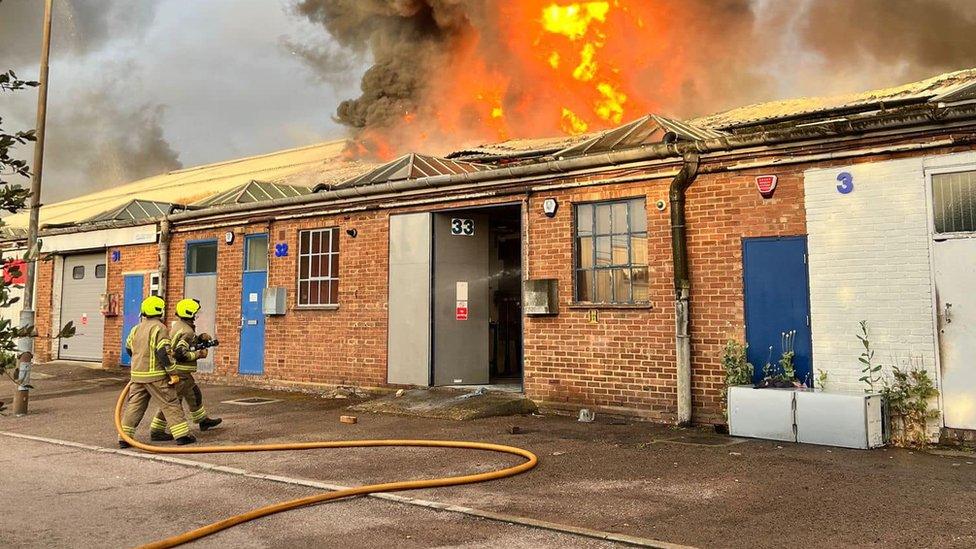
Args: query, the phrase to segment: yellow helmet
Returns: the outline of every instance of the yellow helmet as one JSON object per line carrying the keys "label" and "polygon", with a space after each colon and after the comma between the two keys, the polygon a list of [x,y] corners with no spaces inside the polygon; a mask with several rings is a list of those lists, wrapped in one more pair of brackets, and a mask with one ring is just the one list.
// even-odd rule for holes
{"label": "yellow helmet", "polygon": [[143,300],[141,307],[141,315],[148,317],[158,317],[163,315],[165,308],[165,302],[162,298],[152,295]]}
{"label": "yellow helmet", "polygon": [[181,318],[188,319],[194,319],[201,307],[200,302],[195,299],[186,298],[179,301],[176,305],[176,315]]}

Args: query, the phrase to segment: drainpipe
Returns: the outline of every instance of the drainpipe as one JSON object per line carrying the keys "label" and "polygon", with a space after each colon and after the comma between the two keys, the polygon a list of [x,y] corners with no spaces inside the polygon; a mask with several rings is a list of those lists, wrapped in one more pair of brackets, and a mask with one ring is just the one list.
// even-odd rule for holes
{"label": "drainpipe", "polygon": [[171,237],[171,227],[168,215],[160,221],[159,234],[159,251],[158,249],[159,263],[158,269],[159,273],[159,286],[158,295],[165,300],[166,298],[168,273],[169,267],[169,248]]}
{"label": "drainpipe", "polygon": [[699,156],[697,152],[690,151],[683,154],[684,165],[673,180],[669,190],[675,293],[676,346],[678,425],[690,425],[692,420],[691,357],[689,323],[690,282],[688,264],[686,223],[685,212],[685,193],[697,176],[699,167]]}

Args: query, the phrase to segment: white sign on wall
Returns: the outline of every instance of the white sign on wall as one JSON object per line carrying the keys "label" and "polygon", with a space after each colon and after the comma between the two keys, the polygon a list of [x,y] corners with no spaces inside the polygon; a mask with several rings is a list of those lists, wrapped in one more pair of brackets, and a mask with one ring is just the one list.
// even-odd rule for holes
{"label": "white sign on wall", "polygon": [[456,218],[452,218],[451,223],[451,234],[458,236],[474,236],[474,222],[472,219]]}

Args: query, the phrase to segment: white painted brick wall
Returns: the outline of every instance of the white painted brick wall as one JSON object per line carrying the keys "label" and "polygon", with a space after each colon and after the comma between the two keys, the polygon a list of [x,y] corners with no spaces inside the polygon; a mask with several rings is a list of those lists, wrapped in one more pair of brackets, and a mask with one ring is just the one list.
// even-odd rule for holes
{"label": "white painted brick wall", "polygon": [[[828,372],[828,390],[864,390],[858,358],[863,349],[857,337],[859,320],[867,320],[876,362],[904,365],[911,358],[929,370],[934,380],[938,379],[936,368],[937,347],[934,324],[925,177],[925,158],[908,159],[805,171],[805,201],[807,214],[814,368]],[[854,191],[845,195],[837,191],[837,175],[846,171],[853,175]]]}

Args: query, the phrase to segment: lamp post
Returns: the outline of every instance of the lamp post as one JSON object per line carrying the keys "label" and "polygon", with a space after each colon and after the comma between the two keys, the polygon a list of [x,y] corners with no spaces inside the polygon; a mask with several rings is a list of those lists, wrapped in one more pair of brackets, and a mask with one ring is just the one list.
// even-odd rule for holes
{"label": "lamp post", "polygon": [[[26,279],[24,286],[23,308],[20,314],[20,326],[33,326],[35,321],[34,302],[34,293],[36,273],[36,262],[38,258],[38,233],[41,183],[42,179],[48,85],[49,61],[52,22],[53,0],[45,0],[45,9],[43,23],[42,46],[39,74],[38,99],[33,167],[29,208],[29,221],[27,241],[28,256]],[[18,345],[20,356],[18,387],[14,401],[13,410],[16,415],[24,415],[28,411],[31,365],[33,360],[34,338],[29,335],[19,339]]]}

